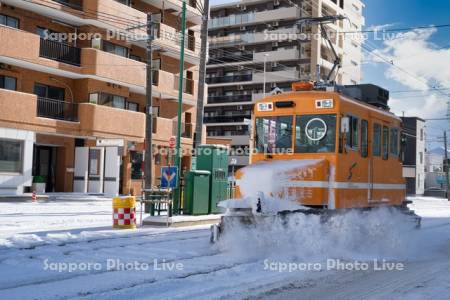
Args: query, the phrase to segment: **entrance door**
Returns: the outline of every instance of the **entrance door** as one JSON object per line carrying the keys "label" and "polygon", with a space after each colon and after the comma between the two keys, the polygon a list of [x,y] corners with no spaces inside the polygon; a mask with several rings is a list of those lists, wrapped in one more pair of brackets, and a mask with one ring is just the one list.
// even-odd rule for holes
{"label": "entrance door", "polygon": [[104,175],[104,148],[100,147],[90,147],[89,150],[89,160],[88,175],[89,173],[88,180],[88,193],[103,193]]}
{"label": "entrance door", "polygon": [[38,176],[42,178],[46,185],[45,192],[55,192],[55,180],[56,158],[56,147],[44,146],[35,146],[34,153],[33,172],[33,176]]}
{"label": "entrance door", "polygon": [[108,196],[117,196],[119,192],[120,172],[120,157],[118,151],[118,147],[105,147],[104,172],[104,193]]}
{"label": "entrance door", "polygon": [[89,151],[89,147],[75,147],[75,159],[74,180],[73,191],[80,193],[87,193],[88,189],[88,175]]}

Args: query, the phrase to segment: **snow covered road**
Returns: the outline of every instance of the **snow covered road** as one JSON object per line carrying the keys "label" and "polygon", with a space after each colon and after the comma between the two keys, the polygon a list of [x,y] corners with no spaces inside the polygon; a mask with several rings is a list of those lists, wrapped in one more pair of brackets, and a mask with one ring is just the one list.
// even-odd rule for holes
{"label": "snow covered road", "polygon": [[[229,244],[212,246],[209,242],[209,229],[205,226],[176,229],[158,229],[146,228],[133,231],[114,231],[109,229],[111,220],[109,201],[98,199],[87,201],[68,201],[41,203],[0,203],[0,299],[214,299],[218,298],[321,299],[448,299],[450,292],[450,202],[431,198],[415,198],[412,206],[423,218],[423,228],[418,231],[390,235],[384,232],[383,225],[368,218],[355,224],[354,215],[339,221],[339,231],[332,228],[325,232],[316,231],[312,219],[305,219],[305,232],[298,241],[289,236],[281,237],[278,231],[261,233],[254,236],[246,236],[238,241],[234,239],[225,240]],[[372,264],[368,271],[329,270],[325,268],[326,260],[331,258],[346,261],[356,260]],[[281,262],[314,263],[323,267],[319,270],[289,271],[267,269],[267,262]],[[403,263],[403,271],[374,271],[372,258],[385,259],[387,263]],[[352,226],[364,227],[366,223],[371,225],[361,231],[353,231]],[[369,234],[366,229],[377,228],[381,234]],[[382,220],[388,228],[396,223],[387,219]],[[321,237],[331,239],[331,243],[323,243]],[[274,236],[279,236],[278,242],[273,242]]]}

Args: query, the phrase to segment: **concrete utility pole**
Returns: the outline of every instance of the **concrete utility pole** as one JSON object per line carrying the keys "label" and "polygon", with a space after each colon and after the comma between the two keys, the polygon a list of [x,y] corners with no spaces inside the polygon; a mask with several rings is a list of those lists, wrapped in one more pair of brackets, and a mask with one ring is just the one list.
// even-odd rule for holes
{"label": "concrete utility pole", "polygon": [[450,167],[448,163],[448,155],[447,132],[445,129],[444,134],[444,163],[443,168],[444,166],[445,174],[446,190],[448,191],[450,185],[449,182],[449,167]]}
{"label": "concrete utility pole", "polygon": [[203,12],[202,16],[201,37],[200,61],[199,70],[198,92],[197,107],[196,122],[195,135],[194,146],[195,148],[202,143],[203,127],[204,105],[205,94],[204,96],[205,84],[206,72],[207,50],[208,26],[209,18],[209,0],[204,0]]}
{"label": "concrete utility pole", "polygon": [[173,210],[175,214],[179,214],[179,209],[181,193],[180,185],[181,167],[181,122],[183,93],[184,73],[184,65],[185,43],[186,12],[186,2],[187,1],[183,0],[182,5],[181,33],[180,40],[180,65],[179,69],[180,73],[179,80],[178,102],[177,121],[177,133],[175,157],[175,165],[178,169],[178,179],[176,184],[176,188],[174,193],[173,206]]}
{"label": "concrete utility pole", "polygon": [[152,161],[153,157],[152,140],[153,121],[152,112],[152,84],[153,80],[152,57],[152,43],[154,39],[154,24],[151,18],[151,14],[147,14],[147,47],[146,82],[146,117],[145,146],[144,169],[144,176],[145,180],[144,189],[152,189]]}

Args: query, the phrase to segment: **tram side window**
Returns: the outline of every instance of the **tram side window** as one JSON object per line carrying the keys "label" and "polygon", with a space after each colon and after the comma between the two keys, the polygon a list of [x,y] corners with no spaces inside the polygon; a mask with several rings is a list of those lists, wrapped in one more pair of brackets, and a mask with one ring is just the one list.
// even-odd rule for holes
{"label": "tram side window", "polygon": [[350,126],[349,131],[347,134],[347,146],[353,149],[357,149],[358,147],[358,124],[359,120],[358,118],[353,116],[349,116],[349,124]]}
{"label": "tram side window", "polygon": [[361,156],[365,158],[368,157],[368,124],[367,120],[362,120],[361,123]]}
{"label": "tram side window", "polygon": [[390,153],[394,156],[398,157],[399,153],[399,130],[395,128],[392,128],[390,132]]}
{"label": "tram side window", "polygon": [[389,128],[385,126],[383,126],[383,137],[382,150],[383,156],[381,157],[385,160],[387,160],[389,156]]}
{"label": "tram side window", "polygon": [[375,123],[373,129],[373,137],[372,152],[373,156],[381,156],[381,125]]}

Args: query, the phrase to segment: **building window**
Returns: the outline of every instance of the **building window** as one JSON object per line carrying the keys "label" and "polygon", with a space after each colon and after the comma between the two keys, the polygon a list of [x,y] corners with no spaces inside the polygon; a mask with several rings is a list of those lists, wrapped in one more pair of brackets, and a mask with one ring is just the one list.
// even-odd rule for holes
{"label": "building window", "polygon": [[420,130],[420,141],[423,141],[424,139],[424,130],[422,127]]}
{"label": "building window", "polygon": [[423,152],[419,152],[419,160],[420,164],[423,164]]}
{"label": "building window", "polygon": [[131,179],[133,180],[137,180],[142,179],[142,171],[143,157],[143,153],[141,152],[134,151],[130,151],[131,174]]}
{"label": "building window", "polygon": [[127,6],[131,6],[131,0],[115,0],[115,1],[123,4]]}
{"label": "building window", "polygon": [[10,90],[16,91],[17,89],[17,79],[13,77],[7,76],[0,76],[0,88]]}
{"label": "building window", "polygon": [[139,104],[134,102],[127,102],[127,108],[128,110],[138,112],[139,110]]}
{"label": "building window", "polygon": [[368,123],[366,120],[362,120],[361,123],[361,156],[365,158],[366,157],[368,156]]}
{"label": "building window", "polygon": [[383,134],[382,149],[383,157],[382,155],[383,160],[387,160],[389,156],[389,128],[385,126],[383,126]]}
{"label": "building window", "polygon": [[12,17],[6,15],[0,14],[0,24],[6,26],[18,29],[19,27],[19,19]]}
{"label": "building window", "polygon": [[121,96],[114,95],[103,93],[101,93],[99,98],[98,100],[98,104],[111,107],[125,109],[126,98]]}
{"label": "building window", "polygon": [[349,116],[349,124],[350,126],[349,131],[347,134],[347,146],[348,146],[353,149],[357,149],[358,147],[358,126],[359,120],[358,118],[353,116]]}
{"label": "building window", "polygon": [[381,154],[381,126],[382,125],[374,123],[373,133],[373,137],[372,152],[373,156],[380,156]]}
{"label": "building window", "polygon": [[0,139],[0,173],[22,173],[23,149],[23,142],[21,141],[12,140]]}
{"label": "building window", "polygon": [[127,57],[128,58],[129,53],[129,49],[125,47],[118,45],[105,41],[103,41],[103,45],[102,50],[106,52],[118,55],[123,57]]}
{"label": "building window", "polygon": [[46,85],[36,83],[34,89],[34,93],[39,97],[64,101],[65,95],[65,89],[57,87]]}

